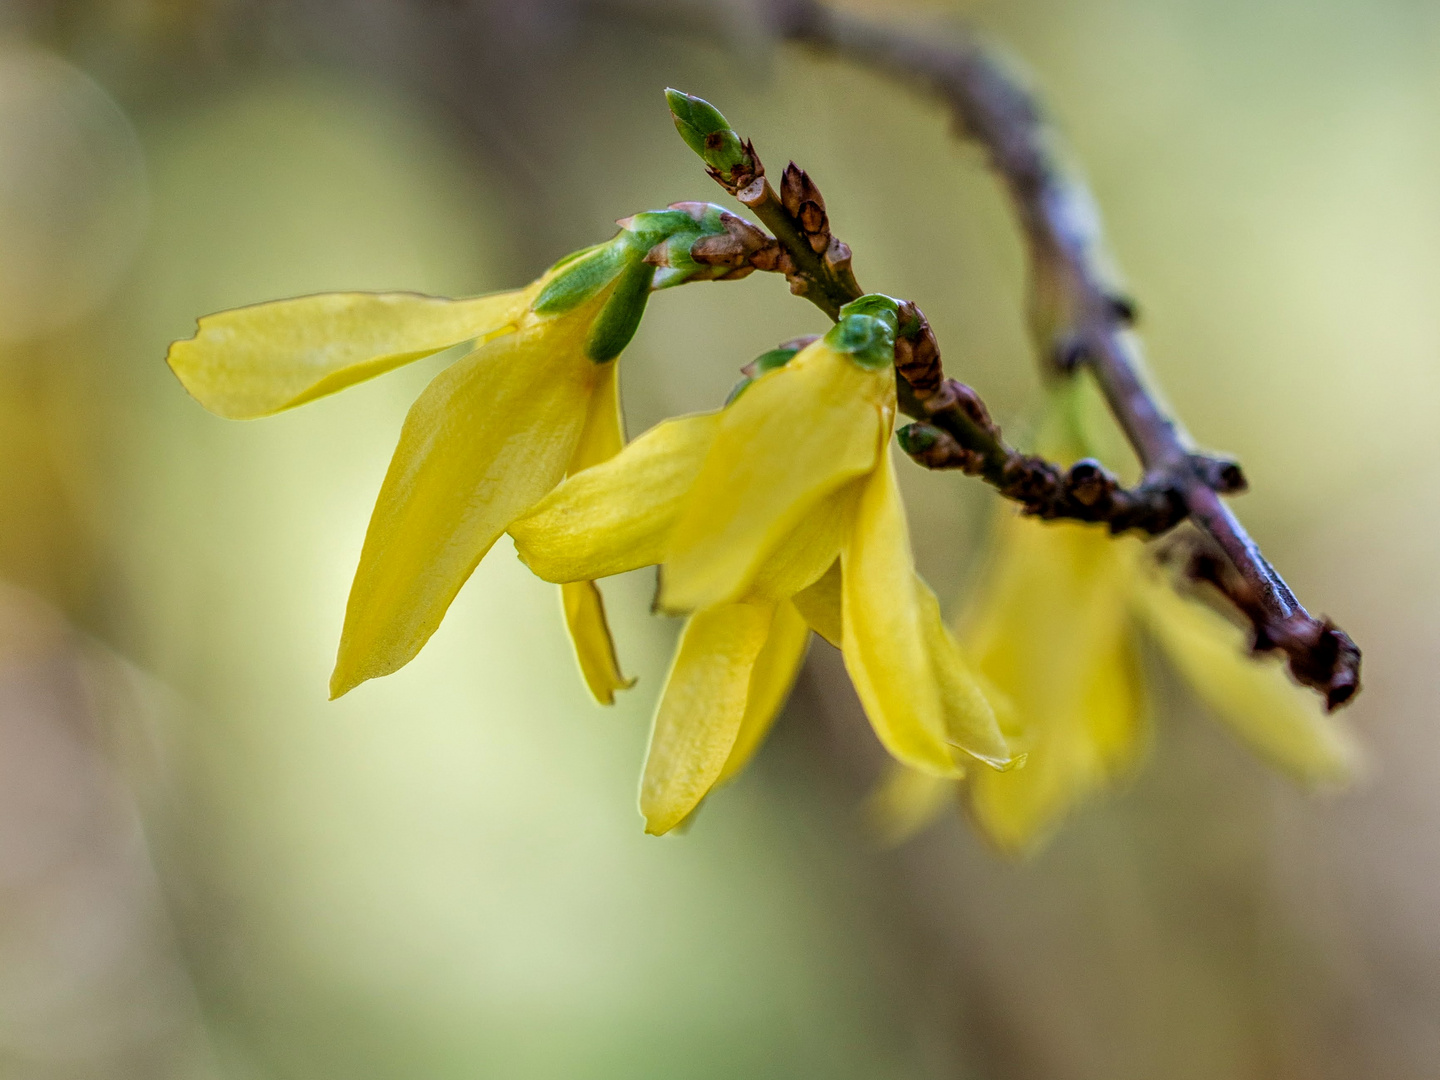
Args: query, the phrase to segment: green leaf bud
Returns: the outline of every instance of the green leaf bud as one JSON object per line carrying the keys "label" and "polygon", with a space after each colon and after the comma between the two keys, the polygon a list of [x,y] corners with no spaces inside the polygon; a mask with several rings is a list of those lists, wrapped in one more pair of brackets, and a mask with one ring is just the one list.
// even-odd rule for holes
{"label": "green leaf bud", "polygon": [[898,328],[898,314],[901,302],[885,294],[871,293],[860,297],[846,305],[838,312],[841,320],[850,315],[866,315],[886,319],[892,327]]}
{"label": "green leaf bud", "polygon": [[897,440],[902,450],[908,455],[916,455],[925,453],[937,444],[941,436],[941,432],[931,425],[921,422],[903,425],[896,432]]}
{"label": "green leaf bud", "polygon": [[725,118],[713,105],[701,98],[668,88],[665,93],[677,130],[688,146],[715,172],[727,178],[753,170],[752,154]]}
{"label": "green leaf bud", "polygon": [[828,346],[847,355],[860,366],[872,370],[894,363],[896,330],[898,321],[898,303],[894,298],[879,294],[867,294],[841,308],[838,321],[824,337]]}

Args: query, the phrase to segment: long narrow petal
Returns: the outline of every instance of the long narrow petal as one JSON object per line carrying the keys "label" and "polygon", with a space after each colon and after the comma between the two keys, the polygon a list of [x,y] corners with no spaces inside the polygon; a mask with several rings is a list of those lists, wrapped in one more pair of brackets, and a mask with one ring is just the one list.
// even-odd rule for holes
{"label": "long narrow petal", "polygon": [[724,783],[740,772],[748,763],[764,740],[789,695],[804,659],[810,635],[809,627],[789,601],[778,603],[768,636],[751,673],[744,714],[733,747],[715,783]]}
{"label": "long narrow petal", "polygon": [[1147,581],[1136,590],[1140,611],[1165,653],[1197,694],[1238,737],[1262,757],[1307,786],[1338,785],[1350,780],[1357,762],[1356,748],[1343,724],[1324,713],[1315,695],[1288,680],[1283,663],[1276,655],[1249,657],[1245,632],[1200,602],[1178,595],[1165,581]]}
{"label": "long narrow petal", "polygon": [[602,705],[613,705],[615,691],[628,689],[635,685],[635,677],[627,678],[621,671],[599,588],[592,580],[560,584],[563,610],[568,631],[583,679],[595,700]]}
{"label": "long narrow petal", "polygon": [[521,559],[542,579],[555,582],[591,580],[662,562],[665,544],[683,502],[713,440],[720,414],[712,413],[684,417],[659,424],[633,442],[614,458],[574,475],[509,527]]}
{"label": "long narrow petal", "polygon": [[[596,701],[603,705],[613,705],[615,692],[632,687],[636,679],[626,677],[620,668],[601,593],[593,581],[577,581],[560,584],[566,625],[584,681]],[[624,447],[624,432],[618,385],[618,363],[610,362],[602,371],[590,401],[585,425],[574,453],[569,470],[571,475],[612,458]]]}
{"label": "long narrow petal", "polygon": [[874,467],[881,430],[889,422],[894,391],[893,370],[866,371],[818,341],[781,368],[761,377],[722,413],[722,425],[670,541],[660,603],[670,610],[692,610],[746,596],[756,572],[778,542],[803,520],[823,497]]}
{"label": "long narrow petal", "polygon": [[842,650],[846,666],[877,737],[892,755],[905,764],[934,775],[956,775],[961,771],[948,745],[949,733],[925,631],[904,515],[888,451],[869,479],[857,505],[853,530],[842,553]]}
{"label": "long narrow petal", "polygon": [[456,301],[410,293],[329,293],[259,304],[201,317],[195,337],[172,343],[166,360],[189,393],[211,411],[228,418],[245,419],[265,416],[315,399],[467,340],[487,338],[513,327],[523,315],[534,288]]}
{"label": "long narrow petal", "polygon": [[921,618],[921,627],[940,693],[942,708],[950,741],[971,756],[995,768],[1007,769],[1019,763],[1001,730],[995,710],[980,681],[966,660],[958,643],[943,621],[938,601],[931,589],[917,576],[913,581]]}
{"label": "long narrow petal", "polygon": [[1024,767],[1006,773],[975,769],[965,787],[976,824],[1001,848],[1015,852],[1035,844],[1080,800],[1112,783],[1135,759],[1144,729],[1143,694],[1126,598],[1130,569],[1138,549],[1130,539],[1113,539],[1091,526],[1043,522],[1007,515],[998,533],[1002,556],[990,575],[988,589],[977,598],[963,639],[978,670],[1012,702],[1021,746],[1027,753]]}
{"label": "long narrow petal", "polygon": [[365,680],[393,672],[410,660],[438,626],[455,594],[505,528],[560,481],[580,435],[597,369],[581,352],[584,322],[554,320],[497,339],[439,374],[411,407],[373,512],[350,596],[331,691],[337,697]]}
{"label": "long narrow petal", "polygon": [[641,786],[641,810],[647,821],[646,831],[659,836],[683,821],[714,785],[732,751],[745,714],[752,671],[770,630],[775,609],[769,604],[734,603],[696,612],[685,626],[657,713]]}

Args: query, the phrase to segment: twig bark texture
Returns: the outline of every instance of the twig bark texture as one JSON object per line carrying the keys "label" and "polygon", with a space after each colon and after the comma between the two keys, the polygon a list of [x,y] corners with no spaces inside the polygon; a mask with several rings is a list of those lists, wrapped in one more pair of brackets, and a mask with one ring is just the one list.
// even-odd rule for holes
{"label": "twig bark texture", "polygon": [[[1135,307],[1115,289],[1105,267],[1099,215],[1085,184],[1062,165],[1036,99],[996,55],[968,36],[945,43],[831,9],[813,0],[772,0],[767,10],[777,35],[879,70],[935,93],[952,111],[961,130],[985,148],[1015,207],[1031,252],[1032,322],[1038,345],[1061,373],[1088,366],[1145,470],[1138,487],[1127,491],[1096,462],[1084,461],[1067,470],[1007,447],[976,393],[943,376],[934,337],[920,312],[909,307],[897,351],[904,412],[918,420],[901,435],[904,449],[923,464],[979,475],[1038,516],[1104,522],[1115,532],[1135,529],[1154,536],[1189,518],[1206,539],[1191,559],[1190,575],[1215,587],[1250,621],[1255,651],[1280,650],[1296,680],[1319,691],[1333,710],[1359,691],[1360,651],[1333,622],[1309,614],[1220,497],[1244,489],[1244,477],[1236,463],[1196,452],[1191,438],[1149,388],[1141,345],[1131,326]],[[823,200],[813,181],[791,163],[776,192],[747,143],[753,168],[716,179],[759,217],[779,241],[751,265],[785,272],[793,289],[831,314],[862,293],[850,267],[850,249],[831,234]]]}

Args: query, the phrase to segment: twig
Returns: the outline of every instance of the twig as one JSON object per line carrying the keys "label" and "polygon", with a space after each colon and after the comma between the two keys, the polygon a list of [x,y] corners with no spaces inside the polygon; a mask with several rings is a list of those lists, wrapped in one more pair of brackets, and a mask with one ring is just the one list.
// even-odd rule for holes
{"label": "twig", "polygon": [[[925,316],[915,304],[903,300],[895,358],[901,411],[919,421],[898,431],[901,447],[916,461],[930,469],[956,469],[981,478],[1033,516],[1107,524],[1112,534],[1134,530],[1152,536],[1166,532],[1188,516],[1180,493],[1161,483],[1144,483],[1130,490],[1096,460],[1085,458],[1066,469],[1037,456],[1022,453],[1006,443],[978,393],[944,374],[937,340]],[[722,281],[744,276],[754,270],[784,273],[793,293],[812,301],[834,320],[845,305],[864,294],[851,269],[851,249],[831,232],[823,197],[811,177],[792,162],[784,170],[779,194],[771,185],[751,141],[741,138],[709,103],[673,90],[666,92],[680,132],[706,162],[709,174],[774,230],[774,238],[737,215],[722,214],[723,232],[702,238],[688,250],[694,262],[724,270]],[[1228,491],[1243,490],[1244,478],[1236,464],[1196,455],[1199,465]],[[671,209],[686,209],[703,204],[677,203]]]}
{"label": "twig", "polygon": [[[1243,477],[1237,465],[1196,453],[1191,438],[1148,388],[1142,349],[1131,328],[1135,305],[1114,288],[1104,266],[1098,213],[1084,183],[1061,166],[1036,99],[993,54],[971,39],[947,45],[828,8],[814,0],[771,0],[769,11],[777,35],[857,61],[931,90],[948,104],[964,132],[984,146],[1010,194],[1027,237],[1032,261],[1032,317],[1039,342],[1060,371],[1089,366],[1146,473],[1136,490],[1124,493],[1108,474],[1060,478],[1005,447],[972,391],[951,380],[937,379],[930,395],[911,380],[912,394],[902,396],[902,408],[927,426],[911,429],[909,451],[924,464],[957,465],[992,480],[997,463],[1012,462],[1043,489],[1055,515],[1123,523],[1132,512],[1141,523],[1120,525],[1157,533],[1188,516],[1213,542],[1229,567],[1208,578],[1252,624],[1254,650],[1281,650],[1296,680],[1319,691],[1333,710],[1359,692],[1360,651],[1351,638],[1328,620],[1310,616],[1219,496],[1243,489]],[[806,280],[799,292],[820,304],[812,292],[826,282],[821,275],[807,276],[801,248],[766,216],[786,207],[764,183],[754,208],[795,260],[790,272]],[[1096,493],[1106,510],[1090,518],[1067,512]],[[908,382],[913,375],[897,362]]]}

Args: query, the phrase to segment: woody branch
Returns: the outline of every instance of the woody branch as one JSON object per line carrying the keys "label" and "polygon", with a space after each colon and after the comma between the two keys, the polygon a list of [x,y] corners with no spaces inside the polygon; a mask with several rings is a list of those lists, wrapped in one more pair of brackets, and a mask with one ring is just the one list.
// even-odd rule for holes
{"label": "woody branch", "polygon": [[[777,33],[929,88],[951,108],[962,131],[982,145],[1011,196],[1031,251],[1033,328],[1048,361],[1064,376],[1083,366],[1092,372],[1145,471],[1140,485],[1127,490],[1097,462],[1085,460],[1066,470],[1008,446],[975,391],[943,375],[934,336],[919,309],[905,305],[896,361],[904,412],[918,421],[901,432],[902,445],[916,460],[930,468],[956,468],[981,477],[1036,516],[1107,523],[1111,530],[1158,534],[1189,518],[1200,531],[1188,572],[1216,588],[1251,623],[1253,649],[1283,653],[1296,680],[1319,691],[1333,710],[1359,691],[1360,649],[1330,620],[1309,614],[1220,497],[1245,489],[1243,473],[1235,462],[1197,452],[1189,435],[1149,389],[1140,341],[1133,331],[1134,305],[1117,291],[1105,269],[1098,212],[1084,183],[1061,165],[1035,97],[988,50],[968,37],[945,44],[830,9],[814,0],[771,0],[769,12]],[[777,193],[747,140],[729,168],[708,171],[775,233],[746,259],[754,268],[784,272],[793,290],[831,314],[862,293],[850,266],[850,248],[831,233],[823,199],[811,178],[791,163]]]}

